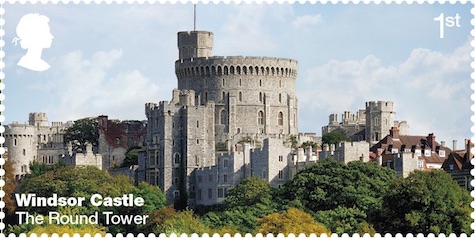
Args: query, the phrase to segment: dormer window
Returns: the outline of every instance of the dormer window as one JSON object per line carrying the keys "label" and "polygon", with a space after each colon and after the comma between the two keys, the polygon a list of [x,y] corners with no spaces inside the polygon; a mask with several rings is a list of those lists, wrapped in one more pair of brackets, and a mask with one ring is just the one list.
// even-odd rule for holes
{"label": "dormer window", "polygon": [[424,156],[431,156],[431,150],[425,149],[424,152]]}
{"label": "dormer window", "polygon": [[445,150],[439,150],[439,156],[441,157],[445,157],[446,155],[445,154]]}

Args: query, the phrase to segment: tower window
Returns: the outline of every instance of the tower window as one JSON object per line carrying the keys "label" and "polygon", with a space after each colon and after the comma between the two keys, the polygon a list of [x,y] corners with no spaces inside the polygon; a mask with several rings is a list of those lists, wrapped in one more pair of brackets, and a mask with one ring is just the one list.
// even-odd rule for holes
{"label": "tower window", "polygon": [[262,80],[259,80],[259,86],[262,87]]}
{"label": "tower window", "polygon": [[263,111],[259,111],[258,114],[258,125],[263,125],[264,123],[264,115]]}
{"label": "tower window", "polygon": [[228,115],[226,110],[222,110],[221,112],[220,119],[220,124],[224,125],[227,124],[228,119]]}
{"label": "tower window", "polygon": [[174,162],[176,164],[180,164],[181,161],[180,156],[178,153],[176,155],[175,153]]}
{"label": "tower window", "polygon": [[280,112],[278,114],[278,124],[279,126],[283,126],[283,114],[284,113]]}
{"label": "tower window", "polygon": [[242,79],[239,79],[239,86],[242,86]]}
{"label": "tower window", "polygon": [[282,103],[282,95],[283,94],[279,93],[279,103]]}
{"label": "tower window", "polygon": [[263,95],[261,91],[259,94],[259,102],[263,102]]}
{"label": "tower window", "polygon": [[242,92],[239,92],[238,97],[239,102],[242,102]]}
{"label": "tower window", "polygon": [[225,79],[223,77],[222,82],[222,86],[225,86]]}

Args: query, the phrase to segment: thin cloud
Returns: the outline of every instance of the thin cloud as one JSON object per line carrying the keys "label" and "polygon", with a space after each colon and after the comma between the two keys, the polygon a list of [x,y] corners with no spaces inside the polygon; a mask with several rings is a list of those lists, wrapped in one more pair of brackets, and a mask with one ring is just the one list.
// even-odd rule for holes
{"label": "thin cloud", "polygon": [[[308,77],[303,80],[303,84],[309,86],[300,92],[300,108],[306,108],[306,112],[328,116],[331,113],[341,113],[348,110],[356,112],[357,109],[364,108],[364,101],[384,100],[392,101],[396,104],[397,120],[407,120],[411,127],[410,133],[423,135],[429,133],[434,132],[447,141],[457,138],[467,138],[470,134],[470,122],[469,118],[471,101],[469,96],[471,92],[469,86],[471,82],[470,75],[470,44],[468,42],[447,55],[427,49],[415,49],[405,61],[399,65],[393,66],[384,66],[378,58],[372,55],[368,56],[361,60],[343,61],[331,61],[326,64],[311,68],[308,72]],[[313,88],[309,85],[319,85]],[[310,117],[304,113],[303,117]],[[460,125],[460,121],[466,122]]]}
{"label": "thin cloud", "polygon": [[297,17],[296,19],[292,21],[292,25],[296,28],[303,28],[311,26],[319,25],[319,24],[323,23],[323,19],[322,15],[318,14],[314,14],[316,15],[306,15]]}

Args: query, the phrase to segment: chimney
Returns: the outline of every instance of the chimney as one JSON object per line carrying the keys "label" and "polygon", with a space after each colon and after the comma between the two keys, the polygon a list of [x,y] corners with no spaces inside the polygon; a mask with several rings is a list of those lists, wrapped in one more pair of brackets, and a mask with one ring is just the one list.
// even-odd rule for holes
{"label": "chimney", "polygon": [[441,141],[441,147],[445,147],[445,141]]}
{"label": "chimney", "polygon": [[453,150],[454,152],[457,148],[457,140],[453,140]]}
{"label": "chimney", "polygon": [[466,156],[466,160],[469,161],[470,161],[472,156],[471,151],[471,140],[469,139],[465,139],[465,144]]}
{"label": "chimney", "polygon": [[390,136],[394,139],[398,139],[399,137],[399,131],[398,127],[392,127],[390,130]]}
{"label": "chimney", "polygon": [[430,146],[432,151],[435,151],[436,147],[435,137],[433,133],[430,133],[427,137],[427,141],[429,145]]}

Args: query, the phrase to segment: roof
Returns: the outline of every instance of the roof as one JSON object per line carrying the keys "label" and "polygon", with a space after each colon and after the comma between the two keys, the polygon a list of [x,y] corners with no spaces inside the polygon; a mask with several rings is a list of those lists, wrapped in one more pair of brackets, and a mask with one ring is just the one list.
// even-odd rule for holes
{"label": "roof", "polygon": [[[445,161],[447,157],[439,155],[439,151],[444,150],[446,155],[450,155],[451,151],[448,147],[442,146],[438,142],[433,141],[435,150],[432,149],[431,143],[428,139],[435,139],[432,133],[428,136],[408,135],[397,135],[395,139],[391,134],[390,134],[373,146],[369,150],[377,155],[393,154],[393,149],[397,149],[397,153],[402,151],[411,152],[415,152],[417,149],[421,151],[420,159],[424,159],[428,163],[434,163],[441,164]],[[431,150],[430,156],[424,155],[423,151],[427,149]]]}

